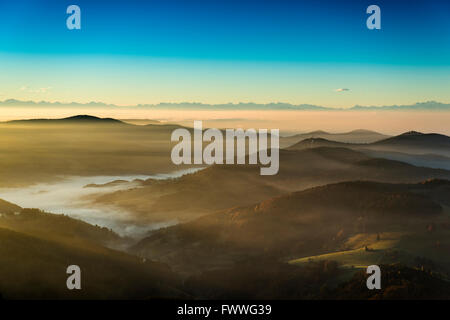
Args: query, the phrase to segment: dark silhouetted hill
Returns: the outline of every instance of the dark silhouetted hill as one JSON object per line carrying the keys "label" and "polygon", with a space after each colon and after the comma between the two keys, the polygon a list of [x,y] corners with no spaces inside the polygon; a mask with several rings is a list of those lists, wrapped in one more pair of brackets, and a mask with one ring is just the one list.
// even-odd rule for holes
{"label": "dark silhouetted hill", "polygon": [[[176,276],[168,270],[167,266],[161,264],[143,260],[120,252],[96,246],[75,246],[65,243],[61,243],[5,229],[0,228],[0,281],[3,298],[8,299],[138,299],[172,297],[170,298],[183,297],[181,291],[177,290],[178,281]],[[78,265],[81,269],[81,280],[82,290],[68,290],[66,286],[67,275],[66,270],[69,265]]]}
{"label": "dark silhouetted hill", "polygon": [[16,212],[20,212],[22,209],[21,207],[14,204],[1,199],[0,200],[0,214],[12,214]]}
{"label": "dark silhouetted hill", "polygon": [[111,118],[101,118],[93,116],[87,115],[78,115],[59,119],[40,119],[18,120],[7,121],[8,124],[84,124],[127,124],[119,120]]}

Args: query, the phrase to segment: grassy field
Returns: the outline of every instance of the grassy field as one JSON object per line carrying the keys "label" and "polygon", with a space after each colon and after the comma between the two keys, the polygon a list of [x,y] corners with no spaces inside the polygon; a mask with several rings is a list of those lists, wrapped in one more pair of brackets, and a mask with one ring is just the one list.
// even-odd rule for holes
{"label": "grassy field", "polygon": [[[341,267],[348,268],[367,268],[367,266],[375,264],[388,264],[396,262],[407,262],[409,255],[405,252],[400,252],[398,245],[401,235],[397,234],[391,233],[387,240],[367,241],[369,237],[372,238],[376,235],[369,236],[360,234],[354,237],[362,238],[363,236],[365,245],[354,249],[341,251],[319,255],[290,260],[289,263],[296,265],[312,262],[328,260],[332,260],[338,262]],[[383,240],[388,235],[382,234]],[[394,251],[398,252],[394,256]]]}

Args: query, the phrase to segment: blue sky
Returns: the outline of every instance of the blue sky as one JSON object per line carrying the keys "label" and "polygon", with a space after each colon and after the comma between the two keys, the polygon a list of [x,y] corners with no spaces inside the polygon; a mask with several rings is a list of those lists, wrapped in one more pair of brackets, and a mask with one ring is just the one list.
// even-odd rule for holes
{"label": "blue sky", "polygon": [[[123,104],[192,101],[219,103],[244,101],[265,102],[278,101],[339,106],[409,103],[427,100],[450,102],[450,34],[450,1],[319,1],[248,1],[244,0],[174,1],[98,1],[92,0],[52,1],[14,0],[0,3],[0,93],[0,98],[25,98],[35,100],[89,101],[94,100]],[[80,5],[82,15],[82,30],[66,29],[66,7],[71,4]],[[366,25],[366,7],[376,3],[381,9],[381,30],[367,30]],[[350,90],[338,92],[339,87]]]}

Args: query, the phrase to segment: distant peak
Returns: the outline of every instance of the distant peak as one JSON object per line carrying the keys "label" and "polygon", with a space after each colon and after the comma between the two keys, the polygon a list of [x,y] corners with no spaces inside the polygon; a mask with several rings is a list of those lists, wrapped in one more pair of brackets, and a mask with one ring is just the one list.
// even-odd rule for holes
{"label": "distant peak", "polygon": [[101,118],[95,116],[85,115],[75,115],[77,116],[66,117],[68,118],[64,118],[61,120],[101,120]]}
{"label": "distant peak", "polygon": [[100,118],[95,116],[87,115],[78,115],[74,116],[61,119],[59,120],[64,121],[75,121],[94,122],[105,122],[118,123],[122,123],[122,121],[116,119],[110,118]]}
{"label": "distant peak", "polygon": [[328,142],[333,143],[336,141],[332,141],[321,137],[312,137],[304,139],[301,141],[299,142],[309,142],[313,141],[320,142],[318,141],[323,142]]}
{"label": "distant peak", "polygon": [[423,135],[423,133],[415,131],[410,131],[406,132],[400,135],[401,136],[414,136]]}
{"label": "distant peak", "polygon": [[349,132],[350,133],[377,133],[375,132],[370,130],[364,129],[356,129]]}

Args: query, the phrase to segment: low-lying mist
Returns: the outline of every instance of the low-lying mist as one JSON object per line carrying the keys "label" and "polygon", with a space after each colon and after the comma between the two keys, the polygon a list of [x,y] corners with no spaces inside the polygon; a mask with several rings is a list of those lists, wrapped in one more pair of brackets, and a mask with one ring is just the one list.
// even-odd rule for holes
{"label": "low-lying mist", "polygon": [[[155,179],[159,180],[175,178],[200,170],[200,168],[181,170],[166,174],[158,174],[150,176],[138,175],[116,176],[91,176],[87,177],[71,176],[62,177],[59,181],[47,183],[40,183],[25,187],[19,188],[0,188],[0,198],[16,204],[25,208],[38,208],[44,211],[59,214],[65,214],[71,217],[96,225],[109,228],[123,236],[138,237],[143,236],[150,231],[178,223],[175,221],[170,221],[158,223],[146,224],[142,224],[133,219],[132,215],[124,209],[106,205],[95,205],[89,200],[89,196],[133,188],[138,188],[139,184],[136,180]],[[123,183],[111,184],[109,183],[118,180],[123,181]]]}

